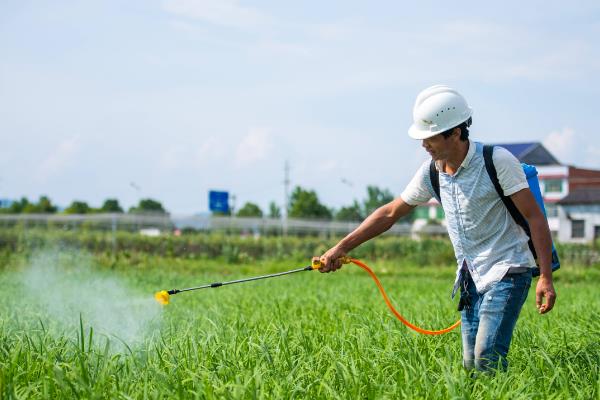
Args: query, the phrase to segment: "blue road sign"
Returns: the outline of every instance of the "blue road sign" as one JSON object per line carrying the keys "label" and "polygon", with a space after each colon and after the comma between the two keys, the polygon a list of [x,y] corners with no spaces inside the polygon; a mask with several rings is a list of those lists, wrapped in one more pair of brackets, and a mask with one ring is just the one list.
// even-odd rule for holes
{"label": "blue road sign", "polygon": [[210,190],[209,193],[209,211],[214,212],[229,213],[229,193],[224,191],[218,191]]}

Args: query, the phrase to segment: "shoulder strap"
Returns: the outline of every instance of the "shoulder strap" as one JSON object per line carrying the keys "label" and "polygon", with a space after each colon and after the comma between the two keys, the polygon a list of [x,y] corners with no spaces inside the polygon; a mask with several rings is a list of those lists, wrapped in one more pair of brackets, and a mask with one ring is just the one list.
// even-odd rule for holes
{"label": "shoulder strap", "polygon": [[537,260],[537,257],[533,243],[531,239],[531,232],[527,222],[510,197],[504,195],[503,191],[498,178],[496,169],[493,162],[493,151],[494,147],[490,145],[484,145],[483,150],[484,163],[488,174],[498,194],[514,220],[526,233],[529,239],[528,244],[533,255]]}
{"label": "shoulder strap", "polygon": [[440,188],[439,179],[439,173],[435,165],[435,161],[432,159],[430,163],[429,172],[431,184],[433,188],[435,195],[437,199],[440,203],[441,204]]}

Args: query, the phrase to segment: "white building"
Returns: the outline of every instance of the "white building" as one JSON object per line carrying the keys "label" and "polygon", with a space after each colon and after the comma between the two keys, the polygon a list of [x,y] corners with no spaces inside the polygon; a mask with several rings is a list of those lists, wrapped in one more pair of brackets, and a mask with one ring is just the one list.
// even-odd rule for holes
{"label": "white building", "polygon": [[558,213],[558,217],[560,221],[560,228],[558,232],[558,240],[562,242],[572,242],[587,243],[596,240],[600,237],[600,188],[580,188],[572,191],[564,198],[559,201]]}

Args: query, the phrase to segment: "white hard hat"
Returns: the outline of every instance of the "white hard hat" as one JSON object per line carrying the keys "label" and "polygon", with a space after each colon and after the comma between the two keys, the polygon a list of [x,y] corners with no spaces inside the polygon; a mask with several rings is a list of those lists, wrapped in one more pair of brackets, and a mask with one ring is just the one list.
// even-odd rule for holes
{"label": "white hard hat", "polygon": [[464,97],[454,89],[444,85],[435,85],[424,90],[417,96],[413,110],[413,123],[407,132],[411,138],[420,140],[428,138],[455,127],[468,120],[472,114],[472,110],[468,105]]}

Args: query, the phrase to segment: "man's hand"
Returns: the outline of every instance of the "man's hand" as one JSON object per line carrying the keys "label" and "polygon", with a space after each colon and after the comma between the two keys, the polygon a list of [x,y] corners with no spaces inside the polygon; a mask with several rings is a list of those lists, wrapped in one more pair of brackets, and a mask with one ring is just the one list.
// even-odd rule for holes
{"label": "man's hand", "polygon": [[346,256],[346,251],[344,250],[339,246],[335,246],[319,257],[317,256],[313,257],[312,261],[318,260],[321,264],[319,271],[323,273],[334,272],[342,267],[342,257]]}
{"label": "man's hand", "polygon": [[[556,293],[553,286],[553,282],[551,277],[540,276],[536,288],[536,306],[540,314],[544,314],[552,310],[555,303],[556,297]],[[543,298],[547,299],[545,303],[543,303]]]}

